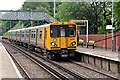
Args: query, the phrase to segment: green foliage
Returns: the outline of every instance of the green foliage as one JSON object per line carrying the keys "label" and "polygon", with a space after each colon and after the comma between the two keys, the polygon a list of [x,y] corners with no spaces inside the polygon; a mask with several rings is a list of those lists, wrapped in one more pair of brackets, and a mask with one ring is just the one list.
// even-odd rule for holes
{"label": "green foliage", "polygon": [[114,5],[114,13],[115,23],[114,21],[116,28],[116,30],[120,30],[120,0],[119,2],[115,2]]}
{"label": "green foliage", "polygon": [[106,32],[106,21],[104,19],[100,19],[102,20],[102,23],[100,27],[98,27],[98,34],[105,34]]}
{"label": "green foliage", "polygon": [[[56,18],[59,19],[59,20],[65,22],[63,21],[78,20],[88,20],[89,22],[89,34],[99,33],[102,34],[106,33],[106,25],[111,25],[112,9],[112,3],[110,2],[90,2],[86,3],[84,2],[74,3],[76,2],[72,3],[64,3],[66,2],[60,3],[56,2]],[[54,4],[53,2],[35,2],[29,3],[31,2],[25,2],[20,10],[29,11],[41,11],[46,12],[52,16],[53,16],[53,12]],[[119,2],[115,2],[114,5],[114,23],[116,27],[116,29],[120,29],[120,0]],[[20,28],[21,28],[22,24],[23,24],[24,27],[28,27],[31,26],[31,22],[29,21],[21,21],[19,24],[16,20],[15,23],[13,20],[11,28],[13,29]],[[3,22],[2,24],[5,28],[7,32],[10,28],[10,22]],[[44,24],[44,22],[37,21],[33,21],[32,27],[33,26]]]}
{"label": "green foliage", "polygon": [[19,24],[17,24],[10,30],[21,29],[23,25]]}
{"label": "green foliage", "polygon": [[81,17],[81,15],[84,16],[82,15],[86,16],[82,13],[84,13],[85,9],[86,6],[82,6],[87,4],[88,3],[63,3],[59,6],[57,16],[60,20],[61,21],[68,21],[74,19],[82,19],[83,18],[84,19],[86,17]]}
{"label": "green foliage", "polygon": [[103,26],[100,26],[98,29],[98,34],[105,34],[106,32],[106,31]]}
{"label": "green foliage", "polygon": [[89,33],[96,33],[98,32],[98,28],[100,25],[100,16],[103,10],[103,3],[99,2],[93,2],[91,3],[62,3],[59,7],[58,11],[57,16],[60,20],[61,21],[69,21],[74,19],[77,20],[88,20],[89,22]]}

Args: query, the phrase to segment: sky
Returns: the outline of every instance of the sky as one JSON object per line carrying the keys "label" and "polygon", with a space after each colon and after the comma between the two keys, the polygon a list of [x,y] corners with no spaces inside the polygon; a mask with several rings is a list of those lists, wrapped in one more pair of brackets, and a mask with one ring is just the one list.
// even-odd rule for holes
{"label": "sky", "polygon": [[23,3],[27,0],[0,0],[0,10],[17,10],[21,8]]}

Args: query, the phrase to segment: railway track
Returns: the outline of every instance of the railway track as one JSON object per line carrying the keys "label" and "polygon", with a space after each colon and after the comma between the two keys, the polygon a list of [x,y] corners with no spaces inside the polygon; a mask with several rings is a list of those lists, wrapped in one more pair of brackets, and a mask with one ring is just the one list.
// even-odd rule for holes
{"label": "railway track", "polygon": [[[67,69],[66,69],[63,67],[54,63],[54,62],[47,59],[45,59],[42,55],[41,57],[37,55],[33,52],[32,53],[31,55],[29,52],[27,52],[24,50],[14,45],[11,46],[14,46],[15,49],[19,51],[25,56],[28,58],[32,59],[33,60],[39,64],[43,66],[47,69],[52,73],[57,76],[57,79],[68,79],[66,80],[71,79],[83,79],[87,78],[80,75],[74,73]],[[34,55],[32,54],[34,53]]]}
{"label": "railway track", "polygon": [[[20,53],[18,50],[14,50],[10,49],[10,46],[6,45],[3,46],[7,47],[6,46],[9,47],[9,49],[7,48],[7,50],[17,65],[19,69],[20,67],[20,72],[22,73],[23,77],[29,80],[32,80],[36,78],[43,78],[54,79],[52,80],[56,79],[59,79],[59,77],[54,74],[47,69],[36,61],[28,56],[24,54],[20,51]],[[11,48],[13,48],[12,46]]]}
{"label": "railway track", "polygon": [[21,70],[22,72],[22,76],[23,74],[25,79],[26,78],[28,80],[32,80],[28,73],[26,71],[22,66],[15,58],[11,53],[11,51],[7,49],[8,53],[9,53],[13,60],[16,64]]}
{"label": "railway track", "polygon": [[[39,63],[43,64],[41,65],[46,65],[40,62],[41,61],[45,60],[45,62],[43,63],[50,64],[51,64],[55,66],[61,70],[65,71],[66,73],[67,71],[67,74],[65,73],[62,74],[60,78],[61,79],[73,79],[71,78],[80,79],[91,79],[91,80],[95,78],[100,78],[114,80],[116,79],[112,77],[101,73],[93,70],[91,69],[89,69],[72,61],[66,62],[58,62],[52,61],[47,59],[35,52],[31,51],[28,52],[28,50],[22,47],[17,47],[19,46],[11,45],[13,46],[17,49],[18,49],[22,52],[26,53],[26,55],[30,57]],[[57,73],[56,76],[58,73],[50,68],[50,69],[56,73]],[[63,74],[64,75],[70,75],[65,77],[65,76],[63,78]],[[43,60],[38,60],[41,58]],[[36,59],[33,58],[36,56]],[[47,68],[49,68],[48,66]]]}

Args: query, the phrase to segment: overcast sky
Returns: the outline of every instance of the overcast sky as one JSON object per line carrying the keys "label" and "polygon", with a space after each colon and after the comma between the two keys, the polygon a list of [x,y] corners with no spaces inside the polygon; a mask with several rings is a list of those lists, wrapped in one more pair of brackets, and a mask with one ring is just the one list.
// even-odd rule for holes
{"label": "overcast sky", "polygon": [[0,0],[0,10],[17,10],[21,8],[23,3],[24,3],[25,0]]}

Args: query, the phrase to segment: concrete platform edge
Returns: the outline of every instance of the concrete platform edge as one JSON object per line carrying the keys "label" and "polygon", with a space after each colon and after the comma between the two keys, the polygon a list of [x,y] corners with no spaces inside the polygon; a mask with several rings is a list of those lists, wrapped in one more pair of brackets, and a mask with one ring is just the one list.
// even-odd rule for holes
{"label": "concrete platform edge", "polygon": [[14,68],[19,78],[23,78],[16,66],[14,62],[5,48],[2,44],[1,42],[0,45],[2,46],[6,53],[8,57]]}

